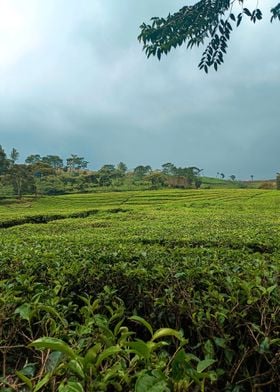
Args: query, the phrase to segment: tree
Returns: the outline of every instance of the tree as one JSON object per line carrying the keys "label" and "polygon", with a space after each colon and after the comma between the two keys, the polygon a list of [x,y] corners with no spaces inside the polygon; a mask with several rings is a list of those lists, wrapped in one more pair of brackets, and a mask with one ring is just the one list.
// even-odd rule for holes
{"label": "tree", "polygon": [[154,189],[155,188],[160,188],[166,185],[166,175],[162,172],[155,171],[147,175],[147,180],[150,181]]}
{"label": "tree", "polygon": [[114,165],[112,164],[107,164],[103,165],[99,171],[99,173],[105,173],[110,175],[114,174],[116,169]]}
{"label": "tree", "polygon": [[37,193],[40,194],[55,195],[64,194],[67,188],[66,187],[61,176],[49,175],[51,176],[43,177],[36,185],[37,189]]}
{"label": "tree", "polygon": [[199,175],[202,170],[196,167],[187,167],[183,168],[179,167],[180,168],[176,168],[176,176],[185,177],[189,186],[191,186],[197,180]]}
{"label": "tree", "polygon": [[7,158],[6,154],[2,146],[0,144],[0,175],[5,174],[9,167],[10,162]]}
{"label": "tree", "polygon": [[56,155],[47,155],[42,158],[42,162],[47,164],[51,167],[56,170],[58,169],[62,169],[63,167],[63,159]]}
{"label": "tree", "polygon": [[23,164],[14,164],[9,170],[6,179],[13,187],[14,191],[18,198],[21,198],[23,193],[34,193],[36,189],[35,186],[34,177],[31,170],[30,166]]}
{"label": "tree", "polygon": [[174,164],[170,163],[166,163],[162,165],[163,170],[162,172],[168,177],[168,181],[169,185],[174,186],[176,186],[191,187],[193,183],[197,189],[200,187],[202,182],[199,176],[203,169],[199,169],[199,168],[194,166],[188,167],[179,167],[177,168]]}
{"label": "tree", "polygon": [[88,163],[89,162],[85,160],[84,157],[79,157],[79,156],[75,154],[71,154],[71,155],[68,159],[67,157],[66,163],[67,167],[70,171],[84,169],[87,167]]}
{"label": "tree", "polygon": [[170,175],[174,175],[176,173],[176,169],[175,165],[169,162],[162,165],[162,170],[164,174]]}
{"label": "tree", "polygon": [[38,154],[33,154],[29,155],[25,160],[25,163],[28,164],[32,164],[37,163],[42,161],[42,159],[40,155]]}
{"label": "tree", "polygon": [[19,152],[14,148],[13,148],[10,154],[10,156],[12,164],[15,164],[19,157]]}
{"label": "tree", "polygon": [[147,166],[140,165],[136,167],[133,172],[135,176],[139,179],[142,179],[144,176],[152,171],[151,166],[147,165]]}
{"label": "tree", "polygon": [[117,165],[117,169],[123,176],[127,171],[127,167],[125,163],[121,162]]}
{"label": "tree", "polygon": [[114,165],[112,164],[104,164],[98,172],[98,181],[100,186],[108,186],[112,184],[112,180],[118,176],[118,173]]}
{"label": "tree", "polygon": [[224,173],[220,173],[220,176],[223,180],[225,178],[225,174]]}
{"label": "tree", "polygon": [[254,175],[250,175],[251,181],[253,181],[254,177]]}
{"label": "tree", "polygon": [[236,177],[235,175],[230,175],[229,178],[233,181],[235,181]]}
{"label": "tree", "polygon": [[55,173],[55,169],[48,164],[42,161],[41,161],[33,164],[29,165],[30,169],[33,174],[35,178],[41,178],[56,174]]}
{"label": "tree", "polygon": [[[234,24],[237,28],[245,17],[250,19],[254,23],[262,18],[262,11],[256,6],[254,10],[243,7],[247,0],[201,0],[190,6],[185,6],[173,14],[169,14],[167,18],[153,17],[150,24],[143,23],[140,27],[141,32],[138,38],[143,45],[143,49],[148,57],[156,55],[160,61],[163,54],[167,55],[172,49],[184,44],[189,48],[203,45],[207,42],[206,46],[199,64],[199,68],[204,70],[207,74],[209,67],[213,66],[216,71],[219,65],[224,62],[224,54],[226,53],[230,36],[233,30]],[[280,2],[275,7],[271,9],[271,22],[275,19],[280,19]],[[238,4],[240,7],[233,7]]]}

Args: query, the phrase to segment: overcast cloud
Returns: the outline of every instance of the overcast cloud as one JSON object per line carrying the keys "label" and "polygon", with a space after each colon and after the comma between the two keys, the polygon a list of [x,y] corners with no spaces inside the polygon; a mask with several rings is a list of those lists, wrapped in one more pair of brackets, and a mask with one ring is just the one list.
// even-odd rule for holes
{"label": "overcast cloud", "polygon": [[[155,58],[147,60],[137,40],[140,24],[154,16],[164,16],[191,2],[187,0],[144,0],[140,2],[125,0],[0,0],[0,143],[8,153],[13,146],[19,150],[22,162],[28,154],[57,154],[65,158],[73,153],[83,156],[90,161],[91,168],[97,168],[106,163],[117,163],[123,160],[131,169],[139,164],[149,164],[156,169],[169,160],[179,166],[197,166],[204,169],[205,174],[215,176],[218,171],[244,179],[252,174],[257,178],[273,178],[280,169],[279,153],[280,137],[279,127],[280,113],[280,79],[279,22],[269,23],[269,11],[277,0],[259,1],[260,8],[265,11],[264,20],[256,25],[245,22],[233,33],[225,63],[217,74],[213,71],[206,75],[196,68],[203,49],[191,52],[181,48],[171,53],[159,63]],[[249,1],[254,8],[256,1]]]}

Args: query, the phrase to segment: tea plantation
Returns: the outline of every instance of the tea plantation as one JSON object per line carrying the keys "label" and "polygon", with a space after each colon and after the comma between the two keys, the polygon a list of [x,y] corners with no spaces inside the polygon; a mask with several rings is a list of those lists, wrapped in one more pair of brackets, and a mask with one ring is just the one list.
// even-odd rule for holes
{"label": "tea plantation", "polygon": [[279,286],[280,264],[280,191],[238,189],[200,190],[172,190],[81,194],[33,199],[1,201],[0,209],[0,391],[86,391],[134,391],[138,392],[197,391],[278,391],[280,383],[280,297]]}

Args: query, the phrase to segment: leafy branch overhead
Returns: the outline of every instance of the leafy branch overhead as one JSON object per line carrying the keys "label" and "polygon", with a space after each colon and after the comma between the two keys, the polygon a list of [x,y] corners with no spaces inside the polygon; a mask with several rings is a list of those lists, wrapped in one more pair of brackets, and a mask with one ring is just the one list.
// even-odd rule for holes
{"label": "leafy branch overhead", "polygon": [[[206,46],[199,64],[199,68],[204,70],[207,74],[209,67],[213,66],[216,71],[219,65],[224,62],[224,54],[226,54],[229,40],[234,27],[238,27],[244,18],[247,18],[254,23],[262,18],[262,11],[257,7],[252,10],[245,7],[246,0],[201,0],[191,6],[185,6],[177,12],[170,14],[165,18],[155,17],[151,18],[151,24],[144,23],[140,26],[141,32],[138,37],[148,58],[152,55],[158,57],[159,61],[163,54],[168,54],[172,49],[185,44],[187,48],[204,45]],[[271,22],[275,19],[280,20],[280,2],[275,7],[271,9]],[[240,7],[234,7],[236,3]]]}

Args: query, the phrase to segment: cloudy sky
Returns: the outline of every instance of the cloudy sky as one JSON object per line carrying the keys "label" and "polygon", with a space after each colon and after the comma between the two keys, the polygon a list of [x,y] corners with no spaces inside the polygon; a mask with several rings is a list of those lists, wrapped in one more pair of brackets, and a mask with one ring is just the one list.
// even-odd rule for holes
{"label": "cloudy sky", "polygon": [[[193,1],[184,0],[69,0],[0,0],[0,143],[8,153],[13,146],[19,150],[22,162],[29,153],[56,154],[65,158],[73,153],[83,156],[90,162],[90,167],[95,169],[104,164],[122,161],[132,168],[140,164],[148,164],[157,169],[165,162],[172,162],[177,166],[197,166],[204,169],[204,174],[215,176],[217,172],[223,172],[228,176],[234,173],[238,178],[247,179],[252,174],[257,178],[273,178],[280,169],[279,149],[280,143],[280,22],[269,23],[269,9],[276,4],[277,0],[259,0],[259,6],[264,12],[264,20],[256,25],[245,22],[233,34],[224,66],[217,73],[213,71],[206,75],[197,68],[203,48],[190,52],[183,48],[177,49],[159,62],[155,58],[147,60],[137,39],[140,24],[154,16],[164,16]],[[248,0],[248,4],[254,8],[256,0]]]}

